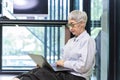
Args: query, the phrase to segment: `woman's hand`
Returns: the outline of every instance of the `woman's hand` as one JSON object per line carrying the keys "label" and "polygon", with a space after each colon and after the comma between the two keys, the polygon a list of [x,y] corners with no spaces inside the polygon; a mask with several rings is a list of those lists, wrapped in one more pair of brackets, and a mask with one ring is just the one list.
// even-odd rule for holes
{"label": "woman's hand", "polygon": [[18,78],[14,78],[11,80],[21,80]]}
{"label": "woman's hand", "polygon": [[37,64],[36,67],[39,68],[41,67]]}
{"label": "woman's hand", "polygon": [[64,60],[58,60],[56,63],[57,66],[64,66]]}

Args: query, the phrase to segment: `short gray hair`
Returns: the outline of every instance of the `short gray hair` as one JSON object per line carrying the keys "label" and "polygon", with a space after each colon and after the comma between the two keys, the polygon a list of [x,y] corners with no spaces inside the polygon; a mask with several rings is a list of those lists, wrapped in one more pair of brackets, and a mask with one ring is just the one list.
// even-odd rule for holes
{"label": "short gray hair", "polygon": [[85,11],[73,10],[73,11],[69,13],[68,18],[68,19],[72,19],[78,22],[83,21],[85,21],[86,24],[87,20],[87,17],[88,19],[86,12]]}

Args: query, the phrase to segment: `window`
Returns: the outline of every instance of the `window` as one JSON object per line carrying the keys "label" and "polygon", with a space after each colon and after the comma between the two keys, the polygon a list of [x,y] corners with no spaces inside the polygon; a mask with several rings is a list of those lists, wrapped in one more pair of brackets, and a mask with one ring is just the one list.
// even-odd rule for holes
{"label": "window", "polygon": [[[61,49],[65,43],[65,36],[62,35],[65,35],[65,29],[63,26],[65,25],[47,25],[39,26],[39,25],[37,26],[2,26],[2,68],[0,69],[5,70],[27,70],[32,68],[37,65],[30,59],[27,54],[31,53],[36,54],[41,54],[47,59],[49,63],[53,63],[54,62],[58,59],[60,58]],[[1,15],[4,15],[10,18],[11,19],[24,19],[43,20],[67,20],[67,17],[70,10],[70,0],[48,0],[48,16],[42,17],[37,16],[33,15],[28,17],[24,16],[17,16],[13,15],[13,2],[10,0],[3,0],[2,11],[3,14]],[[82,5],[77,5],[76,8],[81,10],[82,9]],[[74,2],[82,4],[82,0],[77,0]],[[6,5],[7,3],[7,7]]]}
{"label": "window", "polygon": [[5,70],[5,69],[12,70],[18,70],[22,69],[23,70],[32,68],[37,65],[31,60],[31,58],[27,55],[30,53],[36,54],[40,54],[46,57],[49,62],[52,63],[59,59],[60,56],[58,56],[60,52],[60,48],[61,50],[64,44],[65,39],[63,35],[65,34],[64,27],[55,27],[50,26],[44,27],[15,27],[9,26],[11,27],[3,27],[2,44],[2,54],[3,52],[2,59],[2,69]]}
{"label": "window", "polygon": [[[30,59],[30,58],[27,54],[31,53],[36,54],[41,54],[47,59],[49,63],[55,62],[56,60],[60,58],[60,52],[62,47],[63,47],[65,39],[63,35],[65,34],[65,30],[64,27],[60,27],[63,25],[55,26],[50,26],[43,25],[45,26],[35,26],[31,27],[27,26],[18,27],[12,26],[3,26],[2,29],[2,70],[27,70],[32,68],[37,65]],[[39,16],[32,15],[28,17],[24,16],[15,16],[13,13],[13,2],[8,0],[3,0],[3,6],[2,4],[3,14],[11,19],[33,19],[42,20],[40,19],[49,20],[67,20],[67,16],[69,11],[69,0],[48,0],[48,16],[43,17]],[[6,5],[7,3],[7,7]]]}

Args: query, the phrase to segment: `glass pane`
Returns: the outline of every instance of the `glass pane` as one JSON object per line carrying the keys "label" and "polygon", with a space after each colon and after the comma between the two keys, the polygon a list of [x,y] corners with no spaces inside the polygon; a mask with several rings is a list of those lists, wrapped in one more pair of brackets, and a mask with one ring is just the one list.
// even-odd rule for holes
{"label": "glass pane", "polygon": [[96,56],[96,63],[95,67],[94,76],[96,79],[97,80],[107,80],[108,74],[108,64],[109,60],[108,62],[109,58],[108,60],[109,54],[109,27],[108,23],[109,25],[108,21],[109,19],[108,15],[109,17],[108,12],[109,12],[108,9],[109,11],[108,6],[109,0],[103,1],[105,0],[92,0],[91,5],[92,3],[91,8],[91,23],[92,21],[91,31],[92,37],[95,38],[96,44],[96,51],[97,49]]}
{"label": "glass pane", "polygon": [[[46,57],[48,61],[48,62],[52,63],[56,61],[59,57],[58,54],[60,54],[60,51],[62,47],[64,44],[65,39],[64,36],[60,36],[65,34],[64,27],[53,26],[39,27],[19,27],[5,26],[3,27],[2,40],[2,50],[3,54],[2,59],[2,69],[5,70],[7,69],[12,70],[26,70],[35,67],[36,65],[31,59],[31,58],[27,55],[31,53],[34,54],[40,54]],[[60,45],[57,44],[59,43]],[[52,42],[54,43],[51,43]]]}

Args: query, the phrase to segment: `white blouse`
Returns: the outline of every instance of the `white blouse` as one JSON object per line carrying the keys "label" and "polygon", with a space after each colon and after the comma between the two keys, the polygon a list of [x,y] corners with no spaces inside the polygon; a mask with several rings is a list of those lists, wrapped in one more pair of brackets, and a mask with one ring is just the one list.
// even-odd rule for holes
{"label": "white blouse", "polygon": [[64,65],[64,67],[67,67],[72,69],[74,70],[70,73],[77,76],[81,76],[87,79],[88,80],[89,77],[91,76],[93,68],[95,64],[95,57],[96,49],[95,40],[91,38],[89,34],[88,35],[87,31],[85,31],[77,37],[72,38],[69,40],[68,41],[66,45],[64,46],[63,51],[62,59],[65,60]]}

